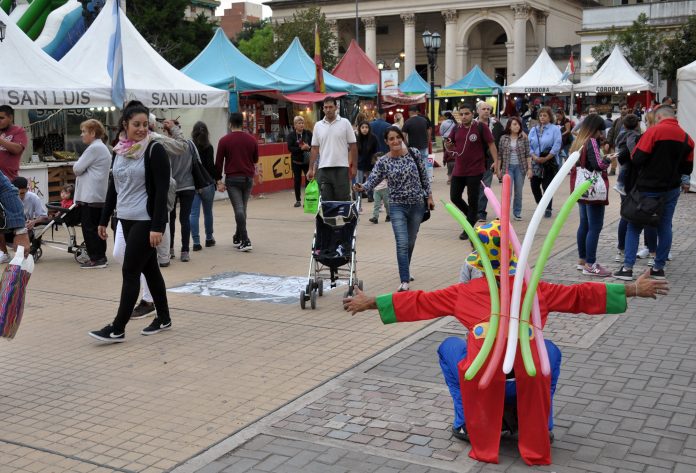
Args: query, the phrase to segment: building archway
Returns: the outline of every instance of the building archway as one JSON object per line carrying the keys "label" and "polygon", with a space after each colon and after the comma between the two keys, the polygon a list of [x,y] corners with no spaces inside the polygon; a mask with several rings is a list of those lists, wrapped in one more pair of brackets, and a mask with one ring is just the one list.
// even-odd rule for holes
{"label": "building archway", "polygon": [[465,74],[477,63],[490,78],[495,78],[496,73],[506,75],[508,66],[507,61],[507,49],[506,45],[509,41],[509,37],[504,28],[498,22],[491,20],[482,20],[475,25],[469,32],[468,39],[466,43],[468,56],[467,61],[468,69]]}

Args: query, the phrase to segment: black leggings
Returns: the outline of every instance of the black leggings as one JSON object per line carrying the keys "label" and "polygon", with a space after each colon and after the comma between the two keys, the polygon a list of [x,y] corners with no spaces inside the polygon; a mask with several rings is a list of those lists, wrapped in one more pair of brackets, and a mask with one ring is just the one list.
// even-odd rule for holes
{"label": "black leggings", "polygon": [[[544,193],[548,187],[553,179],[555,175],[549,172],[545,172],[543,177],[532,176],[530,180],[530,186],[534,197],[537,204],[539,203],[543,195],[542,188]],[[552,211],[552,198],[547,205],[547,210]]]}
{"label": "black leggings", "polygon": [[106,250],[107,246],[106,241],[101,239],[98,235],[97,231],[102,211],[102,207],[94,207],[87,205],[80,205],[81,217],[81,224],[83,236],[89,257],[93,261],[97,261],[106,258]]}
{"label": "black leggings", "polygon": [[151,221],[137,221],[120,219],[126,243],[122,272],[123,281],[119,306],[116,317],[113,322],[113,333],[123,333],[138,299],[140,288],[140,274],[144,275],[152,295],[157,314],[157,319],[162,323],[168,323],[170,319],[165,283],[158,264],[156,249],[150,246]]}
{"label": "black leggings", "polygon": [[[179,204],[179,221],[181,228],[181,251],[189,251],[190,233],[190,216],[195,193],[195,190],[185,190],[176,192],[176,200]],[[176,203],[169,216],[170,234],[170,249],[174,249],[175,233],[176,209]]]}
{"label": "black leggings", "polygon": [[292,161],[292,169],[294,182],[294,186],[295,198],[297,202],[301,201],[301,191],[302,173],[304,173],[306,182],[305,185],[309,183],[306,177],[309,168],[309,164],[300,164]]}
{"label": "black leggings", "polygon": [[[476,223],[477,219],[480,184],[483,175],[475,176],[451,176],[450,195],[450,200],[466,215],[467,219],[472,226]],[[467,189],[468,204],[463,200],[462,196],[465,188]]]}

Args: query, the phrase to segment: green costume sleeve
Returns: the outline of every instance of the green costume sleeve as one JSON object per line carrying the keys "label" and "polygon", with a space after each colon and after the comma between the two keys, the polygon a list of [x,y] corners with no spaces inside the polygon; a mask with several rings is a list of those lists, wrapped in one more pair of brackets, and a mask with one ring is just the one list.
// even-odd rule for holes
{"label": "green costume sleeve", "polygon": [[615,314],[624,313],[627,309],[626,286],[623,284],[606,284],[606,314]]}
{"label": "green costume sleeve", "polygon": [[397,321],[392,301],[392,294],[384,294],[376,297],[376,301],[378,310],[383,324],[389,324],[396,323]]}

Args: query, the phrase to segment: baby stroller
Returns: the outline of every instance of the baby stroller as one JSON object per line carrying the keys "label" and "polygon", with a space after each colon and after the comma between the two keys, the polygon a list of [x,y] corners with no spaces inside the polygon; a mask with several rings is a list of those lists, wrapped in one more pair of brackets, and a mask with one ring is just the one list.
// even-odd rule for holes
{"label": "baby stroller", "polygon": [[316,217],[316,227],[313,239],[308,278],[306,288],[300,291],[300,306],[304,310],[309,299],[311,309],[315,309],[317,296],[323,296],[324,279],[330,279],[330,287],[336,287],[336,281],[340,279],[348,279],[348,289],[345,295],[352,295],[355,283],[362,290],[363,282],[357,279],[356,266],[356,239],[360,205],[360,196],[354,201],[333,201],[319,202],[319,211]]}
{"label": "baby stroller", "polygon": [[[75,202],[68,208],[61,207],[59,203],[53,202],[46,205],[48,211],[55,214],[52,220],[43,226],[34,229],[30,234],[31,248],[29,253],[33,255],[35,262],[38,262],[42,255],[42,245],[46,243],[46,246],[73,254],[76,261],[80,264],[89,261],[89,256],[84,242],[78,245],[75,228],[81,221],[81,210]],[[55,239],[55,232],[62,227],[66,230],[67,238],[67,242]],[[48,234],[50,230],[50,239]]]}

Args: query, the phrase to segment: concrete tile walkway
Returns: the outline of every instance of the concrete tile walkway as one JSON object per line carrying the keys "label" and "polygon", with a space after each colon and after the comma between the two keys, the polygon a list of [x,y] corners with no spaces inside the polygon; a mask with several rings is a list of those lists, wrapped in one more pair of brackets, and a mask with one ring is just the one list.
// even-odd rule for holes
{"label": "concrete tile walkway", "polygon": [[[383,326],[375,316],[350,317],[341,311],[342,290],[327,291],[314,312],[289,305],[170,293],[174,330],[150,338],[137,334],[150,320],[132,321],[127,330],[127,343],[105,347],[92,342],[85,333],[109,323],[117,307],[121,269],[114,263],[105,270],[81,271],[69,256],[47,248],[31,281],[25,317],[16,340],[0,342],[0,472],[145,471],[516,471],[521,467],[513,442],[503,446],[500,466],[481,466],[467,458],[467,445],[450,438],[448,431],[451,402],[438,374],[434,349],[443,336],[462,331],[450,321]],[[686,282],[694,279],[693,267],[685,263],[694,250],[694,196],[686,196],[679,203],[674,252],[678,259],[668,267],[674,293],[663,300],[632,303],[630,317],[557,316],[546,329],[564,352],[563,372],[555,403],[557,434],[552,471],[696,471],[696,438],[693,426],[696,399],[690,386],[694,372],[692,292]],[[215,203],[217,246],[193,253],[191,263],[174,262],[163,271],[169,288],[206,276],[232,271],[291,276],[306,276],[314,219],[292,207],[292,194],[284,192],[251,201],[249,228],[254,250],[246,255],[232,250],[233,214],[228,202]],[[460,231],[441,207],[421,229],[412,266],[415,289],[440,287],[453,283],[470,245],[455,238]],[[382,222],[376,226],[362,219],[358,232],[358,273],[369,293],[394,291],[398,283],[391,228]],[[575,212],[562,232],[545,276],[567,282],[582,278],[573,268],[574,233],[577,223]],[[607,224],[599,252],[605,262],[613,256],[614,226]],[[448,197],[444,173],[440,168],[435,176],[435,198]],[[533,209],[530,191],[525,192],[525,220],[514,225],[522,234]],[[616,220],[617,205],[607,211],[606,223]],[[557,199],[557,209],[568,194],[565,187]],[[539,243],[551,223],[544,220]]]}

